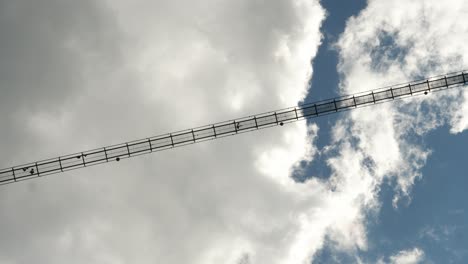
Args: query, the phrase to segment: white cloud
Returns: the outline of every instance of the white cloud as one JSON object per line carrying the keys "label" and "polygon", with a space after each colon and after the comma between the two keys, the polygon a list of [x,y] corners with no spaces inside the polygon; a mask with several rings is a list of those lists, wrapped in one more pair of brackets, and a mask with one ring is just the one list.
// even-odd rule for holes
{"label": "white cloud", "polygon": [[[349,221],[329,227],[329,236],[336,249],[353,253],[356,248],[367,250],[366,224],[366,215],[377,212],[380,205],[378,197],[381,184],[388,178],[396,183],[393,205],[397,207],[403,201],[411,201],[411,188],[421,176],[421,170],[431,152],[420,140],[428,132],[444,124],[450,124],[452,132],[456,133],[465,130],[466,108],[466,89],[457,89],[423,97],[396,102],[351,111],[332,128],[333,139],[326,151],[330,153],[339,153],[329,159],[328,163],[332,171],[331,183],[336,192],[334,198],[341,197],[334,205],[342,209],[343,214],[336,217],[348,217]],[[347,22],[346,28],[336,44],[340,59],[338,69],[342,77],[339,90],[345,95],[437,74],[456,71],[466,68],[468,60],[465,44],[468,39],[468,27],[463,18],[468,9],[468,4],[464,1],[398,1],[372,0],[360,14]]]}
{"label": "white cloud", "polygon": [[[408,133],[423,134],[446,121],[452,123],[453,132],[463,131],[465,114],[454,115],[456,107],[451,102],[460,92],[454,91],[436,108],[451,111],[428,116],[410,115],[422,104],[404,104],[357,110],[333,127],[334,140],[329,148],[338,150],[338,155],[328,161],[333,173],[330,183],[314,179],[302,184],[293,182],[289,175],[301,160],[310,160],[316,152],[312,143],[319,128],[301,123],[201,144],[105,166],[96,167],[3,187],[0,196],[1,220],[0,259],[6,263],[220,263],[307,263],[315,252],[322,247],[326,234],[346,251],[367,247],[365,224],[367,212],[378,209],[378,190],[383,178],[392,176],[398,181],[400,196],[408,194],[430,151],[404,139]],[[2,40],[9,40],[0,50],[1,72],[0,120],[2,124],[1,167],[17,163],[119,142],[194,126],[295,104],[303,98],[311,72],[310,64],[320,40],[319,27],[325,13],[316,1],[142,1],[122,1],[99,4],[90,1],[40,2],[6,2],[0,8]],[[432,34],[421,34],[425,39],[418,42],[411,36],[427,29],[412,12],[421,12],[421,5],[400,9],[406,2],[371,1],[367,10],[359,17],[351,21],[339,44],[341,53],[342,91],[349,93],[403,80],[418,74],[450,70],[458,67],[457,41],[466,36],[462,16],[453,16],[453,5],[431,6],[445,22],[437,25],[431,15],[429,26]],[[398,29],[397,44],[409,49],[402,66],[384,55],[378,63],[379,72],[372,68],[371,51],[382,28],[392,33]],[[424,41],[432,46],[421,49]],[[445,33],[450,28],[455,34]]]}
{"label": "white cloud", "polygon": [[[1,167],[6,167],[19,162],[43,158],[119,142],[292,105],[303,99],[311,73],[310,64],[320,41],[319,29],[324,13],[317,1],[110,1],[98,4],[92,1],[66,1],[58,4],[53,1],[30,1],[1,3],[1,38],[9,42],[1,47],[1,107],[2,137]],[[327,226],[337,222],[333,195],[323,183],[315,180],[302,184],[293,182],[290,175],[299,161],[311,159],[315,152],[312,143],[318,128],[303,122],[282,127],[196,145],[107,165],[89,168],[2,187],[0,194],[1,219],[0,258],[5,263],[216,263],[306,263],[321,246]]]}
{"label": "white cloud", "polygon": [[424,251],[418,248],[412,248],[414,249],[407,250],[403,250],[394,255],[390,256],[390,263],[395,264],[414,264],[421,263],[424,259]]}
{"label": "white cloud", "polygon": [[[468,36],[468,28],[460,17],[468,7],[463,1],[453,1],[449,4],[432,1],[417,2],[397,1],[370,1],[368,7],[357,17],[349,21],[345,32],[337,44],[341,58],[339,68],[343,75],[342,89],[343,93],[350,93],[408,80],[414,79],[418,76],[428,76],[463,69],[468,60],[463,44]],[[375,175],[379,178],[395,174],[400,194],[406,196],[417,178],[421,176],[419,172],[430,151],[408,140],[408,135],[414,134],[420,136],[448,121],[452,126],[452,132],[462,132],[466,105],[461,99],[466,92],[462,89],[431,95],[431,96],[353,112],[350,116],[354,122],[350,123],[350,130],[358,142],[358,147],[375,162]],[[430,111],[422,110],[422,106],[429,107]],[[396,195],[395,206],[400,196]]]}

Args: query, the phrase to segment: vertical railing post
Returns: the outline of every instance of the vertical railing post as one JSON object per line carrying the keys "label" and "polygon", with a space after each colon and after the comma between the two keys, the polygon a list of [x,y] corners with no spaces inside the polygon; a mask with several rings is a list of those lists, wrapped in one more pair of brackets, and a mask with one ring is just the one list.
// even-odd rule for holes
{"label": "vertical railing post", "polygon": [[40,171],[39,171],[37,162],[36,161],[35,166],[37,173],[38,177],[40,177]]}
{"label": "vertical railing post", "polygon": [[58,158],[60,168],[63,173],[63,168],[61,160],[61,157]]}
{"label": "vertical railing post", "polygon": [[84,154],[82,153],[81,152],[81,156],[83,163],[83,164],[86,168],[86,163],[84,158]]}
{"label": "vertical railing post", "polygon": [[235,121],[233,121],[234,126],[236,134],[238,133],[238,125],[240,128],[240,123],[239,123]]}
{"label": "vertical railing post", "polygon": [[16,178],[14,167],[12,167],[12,175],[15,182],[17,181]]}
{"label": "vertical railing post", "polygon": [[103,150],[104,148],[105,159],[106,157],[106,162],[109,162],[106,148],[104,146]]}
{"label": "vertical railing post", "polygon": [[127,154],[128,152],[128,157],[131,157],[130,151],[128,143],[124,143],[126,144]]}
{"label": "vertical railing post", "polygon": [[148,142],[150,147],[150,152],[152,152],[153,151],[152,146],[152,144],[150,138],[148,138]]}
{"label": "vertical railing post", "polygon": [[259,128],[258,125],[257,120],[255,115],[254,117],[255,125],[257,129]]}
{"label": "vertical railing post", "polygon": [[172,134],[168,134],[170,135],[171,144],[173,148],[174,147],[174,143],[173,139]]}

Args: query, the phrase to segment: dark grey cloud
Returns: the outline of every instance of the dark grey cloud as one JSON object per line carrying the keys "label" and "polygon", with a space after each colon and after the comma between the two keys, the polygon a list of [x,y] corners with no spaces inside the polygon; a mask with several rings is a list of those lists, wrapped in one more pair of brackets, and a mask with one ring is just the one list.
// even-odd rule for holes
{"label": "dark grey cloud", "polygon": [[118,54],[119,44],[112,18],[107,14],[105,8],[92,1],[46,1],[5,1],[1,3],[0,15],[2,23],[0,24],[1,44],[0,56],[1,62],[0,77],[2,81],[2,110],[20,110],[25,109],[31,112],[53,108],[65,103],[69,97],[75,96],[80,90],[83,80],[83,59],[80,53],[73,48],[82,48],[91,53],[96,53],[104,62],[114,60]]}
{"label": "dark grey cloud", "polygon": [[[207,2],[155,1],[115,1],[104,3],[89,1],[18,1],[1,3],[0,76],[1,165],[5,167],[18,163],[111,144],[243,115],[287,105],[280,95],[290,93],[289,103],[300,101],[310,75],[310,63],[320,39],[319,27],[324,14],[317,2],[263,1],[217,1]],[[309,232],[315,222],[330,222],[326,216],[314,217],[313,206],[321,207],[323,187],[319,183],[295,184],[288,176],[294,164],[314,152],[303,123],[278,130],[262,131],[261,135],[239,135],[235,141],[225,139],[121,162],[0,187],[0,262],[25,263],[236,263],[246,255],[253,264],[261,261],[282,263],[307,259],[319,247],[325,224],[321,224],[316,232]]]}
{"label": "dark grey cloud", "polygon": [[[93,1],[46,1],[1,1],[0,6],[0,82],[0,113],[2,120],[5,120],[0,141],[4,149],[15,149],[17,153],[30,150],[35,144],[33,140],[35,131],[30,129],[31,124],[27,117],[34,113],[41,112],[46,112],[55,117],[60,116],[75,97],[83,95],[83,89],[86,83],[84,72],[88,62],[86,56],[94,56],[94,63],[118,65],[120,54],[120,49],[115,22],[106,7]],[[15,160],[9,159],[10,153],[3,151],[1,155],[1,165],[6,166]]]}

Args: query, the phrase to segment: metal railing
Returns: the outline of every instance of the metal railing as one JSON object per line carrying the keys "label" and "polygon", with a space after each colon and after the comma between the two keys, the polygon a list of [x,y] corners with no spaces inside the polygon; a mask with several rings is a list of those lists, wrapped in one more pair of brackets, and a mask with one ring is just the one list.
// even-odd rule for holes
{"label": "metal railing", "polygon": [[140,155],[173,148],[204,141],[279,125],[320,116],[384,102],[440,91],[464,85],[468,83],[468,72],[457,72],[402,84],[335,98],[259,114],[172,133],[142,139],[72,154],[11,167],[0,170],[0,185],[7,184],[99,164],[120,160]]}

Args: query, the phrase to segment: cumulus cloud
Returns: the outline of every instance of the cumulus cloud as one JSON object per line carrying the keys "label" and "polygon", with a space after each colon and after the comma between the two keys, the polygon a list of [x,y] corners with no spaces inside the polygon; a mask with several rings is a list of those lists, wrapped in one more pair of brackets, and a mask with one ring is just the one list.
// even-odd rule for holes
{"label": "cumulus cloud", "polygon": [[[11,263],[307,263],[328,236],[341,250],[367,249],[366,215],[379,207],[378,192],[384,178],[391,178],[397,182],[395,201],[408,196],[430,151],[407,137],[422,135],[446,122],[456,134],[466,128],[466,112],[457,111],[468,97],[459,90],[422,99],[354,111],[334,125],[330,152],[339,153],[327,161],[333,173],[329,182],[312,179],[304,183],[295,183],[290,176],[301,160],[311,161],[317,151],[313,144],[319,127],[303,123],[191,146],[106,166],[96,167],[3,187],[0,193],[1,220],[0,262]],[[310,63],[320,42],[319,26],[325,15],[317,1],[149,1],[63,1],[45,0],[40,3],[26,1],[0,2],[2,46],[0,50],[0,116],[2,127],[0,166],[6,167],[19,162],[43,158],[181,129],[295,104],[303,99],[311,73]],[[349,21],[345,32],[337,44],[340,54],[341,89],[344,94],[369,89],[419,76],[454,70],[465,65],[465,53],[460,45],[466,37],[466,26],[462,22],[466,4],[457,2],[452,4],[369,1],[369,6],[357,17]],[[430,106],[433,111],[421,115],[413,113]]]}
{"label": "cumulus cloud", "polygon": [[[120,1],[63,1],[47,0],[37,1],[0,2],[1,25],[0,72],[2,138],[1,166],[5,167],[25,161],[49,157],[204,124],[295,104],[304,98],[311,73],[310,63],[320,42],[319,28],[325,14],[317,1]],[[344,212],[336,212],[334,195],[325,184],[316,180],[296,184],[290,176],[301,160],[312,160],[315,152],[313,142],[319,127],[298,123],[292,125],[228,139],[214,141],[105,166],[100,166],[1,187],[0,196],[1,237],[0,242],[0,261],[10,263],[307,263],[322,244],[327,227],[335,223]]]}
{"label": "cumulus cloud", "polygon": [[[468,28],[460,17],[467,10],[468,6],[461,1],[453,1],[447,5],[434,1],[426,1],[419,3],[407,3],[403,1],[396,1],[389,3],[382,1],[370,1],[368,6],[359,16],[349,21],[345,32],[337,44],[341,58],[339,69],[343,75],[342,90],[345,94],[417,78],[421,76],[429,76],[463,69],[468,60],[462,43],[468,38]],[[422,136],[429,131],[446,123],[452,126],[451,132],[462,132],[463,126],[466,90],[458,89],[427,97],[405,101],[371,110],[365,109],[352,113],[351,117],[355,122],[351,122],[351,129],[356,137],[363,152],[372,157],[378,177],[395,175],[401,195],[406,196],[415,180],[421,176],[419,170],[431,152],[408,138],[413,135]],[[398,199],[396,195],[395,205]]]}
{"label": "cumulus cloud", "polygon": [[[367,250],[366,227],[367,216],[377,213],[380,205],[379,198],[380,186],[385,182],[394,183],[395,191],[393,202],[394,207],[410,202],[412,186],[422,177],[421,170],[432,151],[420,140],[430,131],[445,124],[451,125],[451,133],[458,133],[466,129],[466,89],[457,89],[437,94],[431,94],[423,98],[415,98],[351,111],[334,125],[332,133],[332,142],[326,148],[330,154],[327,162],[332,171],[330,182],[336,194],[340,194],[349,211],[348,216],[352,220],[343,225],[331,226],[328,233],[331,242],[338,251],[356,252],[356,248]],[[372,0],[359,15],[348,19],[345,30],[335,45],[340,57],[338,68],[341,77],[339,90],[345,95],[443,73],[458,71],[467,67],[468,59],[465,44],[468,37],[468,27],[463,18],[468,8],[468,4],[463,1],[394,1]]]}
{"label": "cumulus cloud", "polygon": [[421,249],[417,248],[407,250],[403,250],[394,255],[390,256],[390,263],[395,264],[414,264],[421,263],[424,259],[424,253]]}

